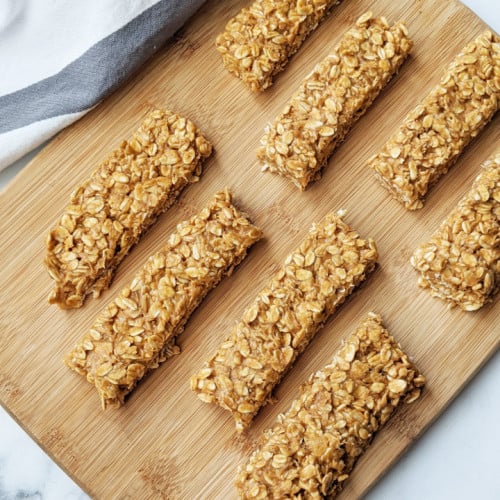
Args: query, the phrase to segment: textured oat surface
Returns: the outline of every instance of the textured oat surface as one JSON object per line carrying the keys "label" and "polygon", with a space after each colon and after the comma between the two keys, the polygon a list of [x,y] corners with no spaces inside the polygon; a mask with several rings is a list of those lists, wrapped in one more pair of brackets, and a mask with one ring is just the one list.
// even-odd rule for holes
{"label": "textured oat surface", "polygon": [[326,320],[375,266],[377,255],[375,244],[372,239],[364,240],[336,214],[329,214],[319,224],[315,225],[298,248],[287,257],[283,266],[260,293],[215,354],[198,373],[191,378],[191,387],[203,402],[215,402],[232,413],[235,420],[237,431],[241,431],[248,426],[261,407],[268,402],[272,391]]}
{"label": "textured oat surface", "polygon": [[255,92],[262,91],[271,86],[275,75],[284,69],[289,59],[300,47],[305,39],[317,26],[339,0],[256,0],[227,23],[225,31],[218,36],[216,40],[217,50],[221,53],[226,69],[238,77]]}
{"label": "textured oat surface", "polygon": [[232,204],[230,192],[226,191],[216,194],[209,204],[198,214],[178,225],[165,247],[147,260],[130,285],[124,288],[116,299],[110,303],[98,317],[91,328],[65,359],[67,365],[84,376],[97,388],[103,407],[122,404],[125,397],[147,372],[155,368],[169,356],[179,352],[174,340],[182,331],[188,318],[208,292],[244,258],[249,247],[261,237],[261,231],[250,223],[247,217]]}
{"label": "textured oat surface", "polygon": [[241,497],[246,499],[317,498],[333,497],[340,492],[360,456],[370,445],[375,434],[388,420],[398,405],[415,401],[420,395],[426,380],[384,327],[380,316],[370,313],[361,323],[357,330],[347,339],[330,364],[316,373],[301,387],[300,394],[286,413],[279,415],[273,427],[265,431],[258,447],[247,463],[240,468],[236,484]]}
{"label": "textured oat surface", "polygon": [[368,165],[375,173],[377,178],[390,192],[394,198],[403,203],[406,208],[412,210],[421,208],[429,188],[439,180],[450,168],[467,145],[484,127],[491,119],[498,109],[500,102],[500,37],[487,30],[471,42],[456,56],[438,85],[432,89],[420,104],[407,115],[402,124],[393,134],[381,150],[368,161]]}
{"label": "textured oat surface", "polygon": [[500,152],[482,164],[481,172],[475,180],[471,189],[427,242],[419,246],[412,257],[411,262],[415,269],[420,272],[419,285],[430,291],[433,296],[440,298],[467,311],[475,311],[491,300],[500,287]]}
{"label": "textured oat surface", "polygon": [[154,110],[149,114],[130,140],[125,141],[102,162],[87,180],[75,189],[63,214],[47,236],[47,251],[45,263],[50,275],[55,282],[55,287],[49,298],[49,302],[58,304],[61,308],[74,308],[82,306],[86,296],[92,292],[95,298],[108,287],[117,266],[148,227],[153,224],[158,216],[173,204],[184,187],[198,180],[201,170],[201,162],[211,154],[212,146],[191,121],[170,111]]}
{"label": "textured oat surface", "polygon": [[405,26],[401,21],[390,27],[385,18],[374,18],[369,11],[358,19],[355,26],[346,32],[328,57],[318,64],[290,100],[283,111],[267,129],[256,154],[266,170],[282,175],[304,190],[310,181],[320,178],[321,170],[336,147],[344,138],[357,119],[362,115],[399,68],[410,52],[412,44]]}
{"label": "textured oat surface", "polygon": [[[349,0],[336,7],[294,57],[275,87],[257,96],[226,72],[213,43],[229,18],[252,0],[207,3],[174,41],[161,49],[144,71],[47,145],[0,195],[1,266],[0,271],[0,402],[35,440],[94,498],[158,497],[161,484],[173,499],[235,499],[236,468],[250,456],[249,444],[257,441],[263,429],[272,426],[278,413],[287,409],[309,374],[331,362],[341,338],[352,332],[365,312],[372,309],[382,314],[389,329],[429,379],[429,395],[396,413],[359,462],[344,489],[343,498],[361,498],[440,413],[498,348],[499,298],[474,314],[447,310],[444,304],[416,286],[417,274],[408,262],[417,245],[426,241],[467,190],[478,172],[480,163],[492,155],[500,137],[500,113],[469,149],[459,167],[439,184],[439,195],[424,213],[408,213],[389,197],[362,164],[375,150],[363,139],[377,136],[381,146],[399,124],[403,116],[438,82],[448,63],[471,40],[488,27],[456,0],[382,1],[369,8],[393,21],[406,19],[415,47],[399,74],[350,133],[349,140],[332,159],[332,172],[302,194],[278,176],[259,174],[254,155],[266,121],[274,119],[304,77],[369,5]],[[212,194],[226,185],[234,188],[235,199],[265,231],[265,240],[256,244],[231,278],[225,279],[210,293],[190,319],[178,341],[184,351],[144,379],[119,411],[100,411],[96,389],[61,363],[61,358],[81,338],[104,307],[126,286],[148,257],[161,248],[180,221],[201,210]],[[117,144],[136,130],[146,106],[171,106],[194,121],[213,143],[217,154],[208,160],[200,182],[186,188],[177,205],[159,219],[122,263],[110,289],[97,300],[88,299],[84,308],[62,312],[57,306],[47,307],[45,299],[53,285],[43,265],[43,238],[69,201],[69,190],[89,176],[93,166],[83,173],[81,158],[96,166]],[[342,206],[348,209],[345,219],[365,237],[372,236],[379,246],[381,266],[343,306],[313,340],[279,386],[280,405],[266,406],[243,436],[236,435],[231,414],[214,405],[205,405],[189,389],[189,379],[216,350],[280,265],[305,236],[310,224]]]}

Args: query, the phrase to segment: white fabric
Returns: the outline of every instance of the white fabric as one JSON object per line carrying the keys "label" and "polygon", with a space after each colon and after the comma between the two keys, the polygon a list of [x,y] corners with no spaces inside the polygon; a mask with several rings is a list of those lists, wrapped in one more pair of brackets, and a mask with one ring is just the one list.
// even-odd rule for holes
{"label": "white fabric", "polygon": [[103,38],[112,33],[158,1],[154,0],[0,0],[0,87],[0,95],[13,92],[59,72],[62,68],[85,52],[88,48]]}
{"label": "white fabric", "polygon": [[23,156],[30,151],[49,139],[59,131],[77,120],[87,113],[89,110],[76,113],[63,115],[36,122],[24,127],[15,129],[0,135],[0,151],[2,152],[0,158],[0,170]]}
{"label": "white fabric", "polygon": [[202,4],[204,0],[0,0],[0,170],[18,159],[85,114],[117,87],[165,42]]}

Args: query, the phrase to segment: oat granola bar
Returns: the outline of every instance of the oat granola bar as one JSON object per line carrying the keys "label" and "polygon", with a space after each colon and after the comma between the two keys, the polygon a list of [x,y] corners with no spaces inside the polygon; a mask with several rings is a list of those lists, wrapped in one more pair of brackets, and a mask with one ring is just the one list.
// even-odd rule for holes
{"label": "oat granola bar", "polygon": [[373,18],[369,11],[358,19],[355,26],[346,32],[331,54],[318,64],[291,99],[283,111],[271,125],[266,128],[257,156],[263,164],[263,169],[286,177],[300,189],[305,189],[310,182],[319,178],[323,167],[334,150],[343,140],[351,128],[397,71],[410,52],[412,44],[404,23],[399,22],[390,27],[385,18]]}
{"label": "oat granola bar", "polygon": [[247,464],[240,468],[236,484],[241,497],[245,499],[318,498],[332,498],[340,492],[360,456],[370,445],[375,434],[389,419],[396,408],[403,403],[410,403],[418,399],[426,380],[384,327],[380,316],[370,313],[339,350],[329,365],[312,375],[301,388],[300,393],[287,412],[279,415],[273,427],[265,431],[258,448],[251,456]]}
{"label": "oat granola bar", "polygon": [[236,75],[255,92],[262,91],[271,86],[275,75],[283,70],[289,59],[300,47],[306,38],[326,16],[334,5],[338,4],[340,0],[255,0],[249,8],[245,8],[235,17],[228,22],[223,33],[216,38],[216,47],[222,56],[224,65],[228,71]]}
{"label": "oat granola bar", "polygon": [[125,141],[72,193],[70,202],[64,213],[48,235],[45,263],[50,275],[55,282],[55,288],[49,297],[49,302],[58,304],[62,308],[76,308],[82,306],[87,295],[91,293],[96,297],[108,287],[116,268],[145,230],[154,223],[158,216],[173,204],[185,186],[199,179],[202,160],[211,155],[212,147],[192,121],[170,111],[154,110],[147,117],[129,141]]}
{"label": "oat granola bar", "polygon": [[368,165],[374,172],[377,178],[389,191],[394,198],[400,202],[409,210],[415,210],[421,208],[429,188],[439,180],[455,162],[463,150],[472,139],[477,136],[497,111],[500,101],[500,37],[487,30],[465,47],[448,68],[440,83],[428,94],[420,104],[407,115],[402,124],[392,135],[379,153],[370,158]]}
{"label": "oat granola bar", "polygon": [[169,356],[179,351],[174,339],[182,332],[189,317],[209,291],[215,287],[245,256],[249,247],[261,237],[261,230],[251,224],[246,215],[234,207],[228,190],[216,194],[209,204],[198,214],[178,225],[165,247],[147,260],[130,285],[122,290],[118,297],[106,307],[86,334],[65,359],[67,365],[82,375],[97,388],[103,407],[122,404],[126,396],[146,373],[154,369]]}
{"label": "oat granola bar", "polygon": [[430,241],[418,247],[411,259],[412,266],[420,272],[419,285],[429,290],[431,294],[467,311],[475,311],[491,300],[500,287],[500,152],[483,163],[481,172],[474,182],[471,189],[433,235]]}
{"label": "oat granola bar", "polygon": [[284,264],[245,312],[241,321],[237,324],[215,354],[198,373],[191,378],[191,388],[203,402],[214,402],[233,414],[238,432],[248,426],[261,407],[269,401],[272,391],[326,320],[375,266],[378,255],[374,241],[361,239],[360,235],[343,221],[340,214],[328,214],[320,223],[314,226],[298,248],[287,257]]}

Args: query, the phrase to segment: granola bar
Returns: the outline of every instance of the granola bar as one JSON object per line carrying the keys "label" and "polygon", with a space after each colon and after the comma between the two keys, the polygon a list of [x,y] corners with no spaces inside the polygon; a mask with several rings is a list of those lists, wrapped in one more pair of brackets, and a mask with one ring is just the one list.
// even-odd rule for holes
{"label": "granola bar", "polygon": [[422,102],[408,114],[401,125],[393,134],[381,150],[368,161],[368,166],[374,171],[377,178],[389,191],[394,198],[400,202],[410,211],[421,208],[429,188],[439,180],[455,162],[465,147],[485,126],[491,119],[499,107],[500,99],[500,37],[487,30],[466,46],[458,55],[448,68],[440,83],[432,89]]}
{"label": "granola bar", "polygon": [[412,47],[406,27],[401,21],[390,27],[385,18],[373,18],[369,11],[359,18],[354,27],[347,31],[329,56],[318,64],[291,99],[283,111],[266,130],[256,155],[263,164],[263,169],[279,174],[287,178],[302,190],[312,181],[318,179],[331,154],[343,140],[353,125],[363,114],[406,59]]}
{"label": "granola bar", "polygon": [[178,225],[176,231],[169,237],[167,245],[148,260],[132,281],[100,314],[91,328],[65,359],[67,365],[82,375],[97,388],[104,409],[109,405],[119,406],[145,374],[154,369],[169,356],[179,351],[174,339],[182,332],[189,317],[209,291],[215,287],[245,256],[249,247],[261,237],[261,230],[251,224],[246,215],[232,205],[230,192],[224,191],[216,194],[209,204],[198,214]]}
{"label": "granola bar", "polygon": [[414,268],[421,273],[418,281],[420,286],[429,290],[431,294],[467,311],[475,311],[491,300],[500,287],[500,152],[483,163],[481,172],[474,182],[470,190],[432,236],[430,241],[418,247],[410,260]]}
{"label": "granola bar", "polygon": [[341,213],[328,215],[319,224],[315,225],[297,249],[287,257],[284,264],[245,312],[241,321],[237,324],[215,354],[198,373],[191,377],[191,388],[203,402],[214,402],[233,414],[238,432],[248,426],[261,407],[269,401],[273,389],[279,382],[327,319],[375,266],[378,255],[374,241],[361,239],[360,235],[343,221]]}
{"label": "granola bar", "polygon": [[404,402],[409,404],[418,398],[426,380],[384,327],[380,316],[370,312],[337,353],[329,365],[312,375],[302,387],[299,395],[286,413],[279,415],[274,426],[264,432],[259,447],[251,456],[247,464],[240,468],[236,484],[241,497],[245,499],[312,498],[332,498],[340,492],[360,456],[370,445],[376,432],[387,422],[396,408]]}
{"label": "granola bar", "polygon": [[334,5],[338,4],[340,0],[255,0],[249,8],[245,8],[235,17],[228,22],[223,33],[216,38],[216,49],[221,53],[224,65],[228,71],[236,75],[255,92],[262,91],[271,86],[275,75],[283,70],[289,59],[300,47],[306,38],[326,16]]}
{"label": "granola bar", "polygon": [[45,263],[50,275],[55,282],[55,287],[49,297],[49,302],[57,304],[62,308],[76,308],[82,306],[87,295],[91,293],[96,297],[108,287],[116,268],[145,230],[154,223],[158,216],[173,204],[185,186],[200,179],[202,160],[211,155],[212,147],[192,121],[170,111],[154,110],[149,114],[130,140],[124,142],[72,193],[70,202],[64,213],[48,235]]}

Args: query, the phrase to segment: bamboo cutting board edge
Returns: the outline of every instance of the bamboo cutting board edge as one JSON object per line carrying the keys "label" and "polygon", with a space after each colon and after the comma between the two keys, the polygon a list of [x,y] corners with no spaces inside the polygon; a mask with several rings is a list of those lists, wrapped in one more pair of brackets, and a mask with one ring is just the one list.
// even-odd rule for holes
{"label": "bamboo cutting board edge", "polygon": [[[258,224],[264,228],[265,234],[276,228],[282,233],[277,235],[272,234],[261,244],[251,251],[248,258],[229,280],[230,284],[224,283],[208,297],[200,309],[193,317],[185,334],[180,339],[183,346],[183,353],[179,358],[185,359],[188,365],[194,356],[199,360],[206,356],[201,352],[207,346],[205,341],[200,342],[195,330],[204,324],[200,317],[211,309],[217,310],[218,302],[226,293],[230,293],[228,305],[233,306],[234,314],[230,315],[232,320],[236,320],[242,309],[261,287],[270,271],[282,260],[283,255],[301,239],[305,230],[304,224],[308,225],[313,219],[327,212],[322,208],[318,209],[316,205],[326,204],[337,206],[339,201],[332,203],[332,194],[326,187],[338,185],[347,188],[346,193],[350,196],[340,196],[345,204],[349,205],[361,194],[348,183],[349,174],[344,167],[353,159],[357,161],[376,149],[383,141],[388,131],[418,99],[401,99],[401,86],[411,83],[410,72],[421,76],[425,69],[417,53],[409,62],[405,63],[401,72],[376,101],[365,117],[354,128],[345,144],[339,148],[323,175],[323,179],[314,185],[304,193],[297,194],[285,181],[265,175],[270,194],[277,197],[277,201],[269,204],[267,199],[254,205],[250,200],[255,201],[234,176],[232,170],[225,174],[233,174],[232,182],[238,203],[252,215]],[[53,199],[60,200],[65,199],[79,177],[83,178],[87,175],[85,170],[72,171],[75,177],[68,175],[66,179],[59,178],[50,185],[35,169],[43,162],[61,160],[62,153],[73,145],[72,152],[78,153],[75,160],[70,159],[71,165],[81,162],[91,168],[92,158],[102,158],[111,147],[128,134],[141,119],[145,110],[152,105],[164,104],[167,95],[157,95],[158,91],[154,88],[147,89],[148,80],[157,79],[163,65],[166,70],[178,67],[178,61],[175,56],[187,54],[188,59],[195,58],[200,45],[190,40],[190,27],[194,24],[199,27],[201,17],[209,10],[207,5],[177,39],[176,43],[161,52],[149,63],[143,71],[82,120],[59,135],[24,169],[0,196],[0,202],[19,201],[28,202],[32,197],[29,186],[46,201],[40,206],[51,213],[56,213],[61,209],[52,207]],[[360,315],[370,307],[373,302],[369,294],[380,288],[387,295],[392,289],[387,290],[388,277],[396,278],[402,282],[406,279],[414,281],[415,276],[399,262],[395,263],[384,257],[393,255],[394,244],[390,242],[390,232],[366,224],[366,214],[358,210],[355,204],[350,206],[347,219],[364,234],[372,235],[384,252],[381,269],[341,308],[333,321],[329,321],[291,372],[278,389],[279,402],[273,407],[266,407],[257,419],[254,426],[246,440],[230,442],[224,456],[235,457],[241,462],[241,448],[245,452],[263,428],[268,426],[273,420],[277,412],[286,409],[296,391],[296,382],[304,380],[307,374],[322,366],[324,360],[314,360],[315,355],[321,358],[321,347],[327,345],[329,354],[333,352],[340,339],[352,331]],[[345,496],[361,494],[395,460],[423,429],[427,427],[449,403],[498,346],[498,341],[490,331],[487,344],[483,338],[480,343],[481,352],[476,354],[473,350],[474,346],[468,345],[469,350],[462,355],[462,359],[474,360],[466,374],[461,376],[461,382],[451,389],[444,380],[439,387],[434,387],[432,380],[428,390],[418,407],[413,405],[396,415],[386,430],[382,431],[367,454],[362,459],[346,489]],[[179,99],[179,93],[170,92],[169,101],[176,102],[180,108],[187,108],[185,115],[199,117],[195,120],[212,140],[211,131],[217,151],[216,156],[209,161],[201,182],[184,193],[178,205],[164,216],[131,254],[121,266],[111,290],[105,293],[99,304],[94,303],[75,313],[72,320],[69,315],[61,316],[50,310],[50,314],[58,318],[62,325],[78,324],[80,329],[89,324],[94,313],[115,294],[128,279],[131,273],[142,261],[145,253],[149,253],[159,246],[164,231],[169,230],[178,222],[201,206],[212,193],[206,188],[210,184],[213,191],[220,175],[216,170],[226,168],[220,162],[223,157],[231,158],[231,144],[224,138],[224,132],[231,131],[232,121],[220,122],[226,129],[216,130],[219,123],[211,116],[209,107],[204,103],[197,109]],[[297,86],[306,71],[311,65],[309,59],[317,61],[338,38],[343,30],[364,10],[368,10],[369,5],[361,9],[346,0],[312,36],[304,45],[303,49],[295,56],[286,72],[278,78],[276,85],[264,95],[255,97],[245,95],[240,83],[228,76],[221,70],[220,65],[214,68],[215,78],[222,82],[227,100],[227,94],[231,97],[235,106],[242,105],[241,110],[250,105],[257,107],[255,116],[249,116],[249,122],[259,127],[262,123],[261,116],[272,117],[282,105],[287,93]],[[455,180],[450,179],[451,173],[433,190],[424,209],[416,214],[408,214],[392,200],[388,200],[383,190],[374,191],[373,197],[381,201],[381,210],[390,211],[402,211],[398,215],[405,225],[415,223],[418,230],[430,234],[438,219],[437,214],[444,216],[465,190],[462,186],[457,190],[457,178],[462,179],[464,188],[474,175],[477,165],[467,168],[467,162],[476,161],[480,154],[491,152],[493,142],[498,142],[498,127],[500,120],[497,118],[476,142],[468,148],[454,171]],[[81,480],[76,470],[75,460],[70,456],[77,454],[78,442],[75,449],[71,445],[71,437],[67,437],[56,428],[48,428],[42,434],[43,423],[32,416],[26,415],[28,405],[18,401],[14,404],[9,403],[10,394],[3,386],[0,395],[0,401],[7,410],[35,440],[40,443],[54,460],[85,489],[96,495],[103,496],[102,479],[96,476],[96,481],[101,480],[101,489],[91,486],[88,481]],[[137,413],[138,401],[144,397],[144,404],[151,406],[150,392],[159,386],[159,379],[179,369],[180,359],[168,363],[137,389],[126,407],[127,414],[140,418]],[[436,9],[436,17],[448,24],[457,19],[476,34],[483,24],[473,13],[469,23],[465,24],[464,18],[471,15],[470,10],[454,2],[442,1]],[[224,413],[204,405],[200,406],[195,400],[189,400],[189,405],[209,418],[213,416],[219,424],[218,428],[222,436],[229,437],[232,432],[232,424]],[[94,407],[95,394],[75,377],[68,376],[67,372],[58,367],[54,374],[64,373],[64,381],[73,389],[80,391],[80,399],[89,399],[87,406]],[[396,318],[394,312],[385,314],[385,310],[379,310],[390,329],[403,344],[410,343],[414,340],[402,331],[400,318]],[[28,227],[33,233],[33,237],[28,246],[32,258],[40,253],[39,247],[48,225],[32,224]],[[240,161],[242,165],[255,168],[252,145],[255,141],[251,138],[243,146]],[[444,316],[441,305],[426,297],[425,292],[415,290],[417,305],[424,305]],[[471,39],[472,35],[465,37],[460,34],[453,42],[457,47],[440,47],[440,55],[448,61],[456,48],[460,48],[464,38]],[[133,102],[131,108],[126,108],[120,104],[121,99],[133,94],[143,95],[148,90],[148,98]],[[376,456],[384,458],[384,466],[376,465],[371,480],[361,477]],[[365,137],[369,131],[371,140],[357,147],[363,154],[352,155],[349,148],[353,141]],[[337,29],[324,47],[317,49],[321,39],[325,39],[327,26],[337,26],[343,23],[342,29]],[[376,118],[381,116],[385,119],[390,112],[389,125],[381,126],[376,130],[368,129],[368,123],[377,122]],[[294,218],[291,218],[289,209],[295,207],[299,199],[302,206],[310,208],[315,215],[294,212]],[[482,317],[489,318],[494,317],[494,308],[498,309],[498,303],[486,307],[476,318]],[[87,133],[94,136],[94,151],[88,151],[88,144],[82,143],[82,139]],[[426,413],[427,418],[414,424],[408,420],[419,410]],[[428,402],[432,397],[437,398],[439,410],[429,414]],[[113,429],[120,429],[118,416],[114,415],[103,420],[106,425],[117,424]],[[407,351],[422,358],[422,345],[410,345]],[[337,335],[333,344],[326,342],[333,325],[333,329],[341,331],[341,335]],[[216,327],[218,338],[225,335],[221,321],[211,321]],[[244,286],[248,288],[246,298],[241,298],[242,293],[234,297],[233,285],[237,291]],[[144,470],[155,480],[155,469],[149,461]],[[222,491],[227,491],[227,480],[235,479],[228,472],[226,466],[220,474],[225,474],[225,487]],[[192,96],[196,83],[189,82],[183,90]],[[461,316],[454,311],[447,322],[442,319],[444,327]],[[396,11],[396,7],[387,7],[387,17],[392,21],[396,20],[390,8]],[[0,372],[0,381],[13,384],[8,377]],[[207,57],[210,63],[221,62],[211,53]],[[379,453],[383,442],[388,444],[388,453]],[[471,325],[475,323],[471,317],[464,316],[463,321]],[[391,441],[395,435],[398,439],[400,433],[403,438],[404,443]],[[248,286],[243,280],[250,274],[253,282]],[[216,31],[220,31],[224,23],[219,17]],[[458,349],[447,352],[451,356],[461,354]],[[110,138],[104,141],[95,141],[103,134]],[[222,97],[213,97],[213,104],[221,102]],[[18,277],[28,279],[26,274],[19,270]],[[166,464],[175,472],[176,462]],[[53,357],[59,363],[60,353],[54,352]],[[430,362],[425,358],[418,361],[425,366]],[[126,430],[121,429],[118,435],[126,437]],[[425,2],[419,2],[423,13],[425,11]],[[418,19],[418,14],[414,9],[412,20]],[[19,263],[21,258],[13,255],[14,262]],[[260,271],[260,276],[254,276],[255,268]],[[41,325],[46,325],[51,318],[47,317]],[[97,127],[97,131],[88,128],[88,124]],[[128,423],[132,423],[132,419],[122,415]],[[382,8],[372,8],[378,15]],[[333,196],[336,201],[339,197],[338,193],[334,192]],[[189,200],[198,199],[193,207]],[[438,389],[446,392],[446,397],[440,394]],[[385,106],[389,109],[385,113],[380,109]],[[229,18],[230,13],[228,8],[224,15]],[[220,481],[221,476],[216,474],[214,479]],[[174,90],[178,90],[177,83],[173,82]],[[257,186],[264,177],[256,179]],[[257,266],[257,261],[261,261],[263,268]],[[7,207],[14,210],[15,203]],[[368,183],[367,179],[362,178],[361,182]],[[18,388],[12,384],[12,392]],[[8,312],[13,315],[12,305]],[[426,91],[419,88],[416,93]],[[178,484],[174,484],[173,495]],[[142,74],[148,75],[141,81]],[[42,314],[45,310],[38,305]],[[132,493],[135,485],[130,485]],[[0,317],[2,327],[4,319]],[[459,339],[466,343],[468,339]],[[433,74],[440,74],[435,69]],[[234,6],[234,12],[239,7]],[[83,407],[83,413],[88,410]],[[312,208],[311,203],[317,204]],[[2,277],[7,273],[1,272]],[[14,405],[18,411],[14,412]],[[97,419],[104,418],[99,415]],[[32,185],[34,178],[36,183]],[[214,341],[211,346],[218,342]]]}
{"label": "bamboo cutting board edge", "polygon": [[[491,349],[484,358],[481,364],[477,365],[476,367],[462,383],[451,396],[449,400],[445,403],[419,431],[405,448],[402,449],[399,453],[392,457],[384,471],[373,481],[369,487],[370,490],[381,481],[390,471],[393,466],[397,463],[400,458],[410,451],[413,444],[424,435],[452,404],[463,390],[492,358],[498,350],[499,346],[497,341],[497,345],[493,345]],[[346,488],[350,488],[348,484]]]}
{"label": "bamboo cutting board edge", "polygon": [[[498,342],[490,350],[482,362],[455,391],[448,400],[419,431],[412,441],[397,454],[392,456],[385,469],[370,485],[370,489],[383,480],[397,461],[404,455],[409,452],[412,446],[442,415],[455,400],[462,391],[481,370],[497,351],[499,347]],[[15,413],[11,411],[7,405],[0,398],[0,404],[7,413],[23,430],[51,460],[55,462],[83,491],[89,492],[87,486],[74,474],[72,470],[65,467],[64,463],[60,461],[56,455],[52,454],[51,450],[43,446],[38,440],[36,435],[32,434],[29,427],[25,426],[22,420],[18,419]]]}

